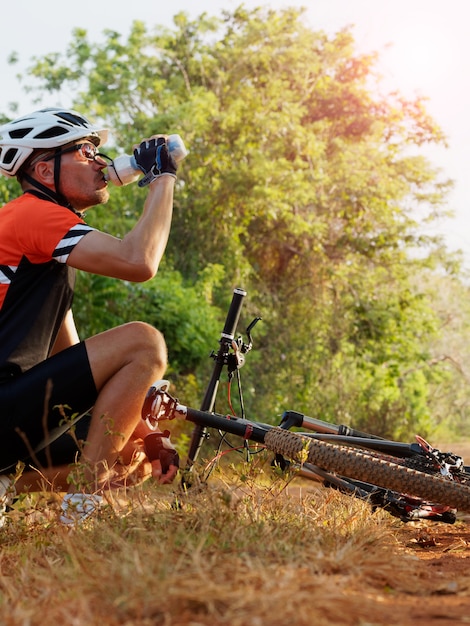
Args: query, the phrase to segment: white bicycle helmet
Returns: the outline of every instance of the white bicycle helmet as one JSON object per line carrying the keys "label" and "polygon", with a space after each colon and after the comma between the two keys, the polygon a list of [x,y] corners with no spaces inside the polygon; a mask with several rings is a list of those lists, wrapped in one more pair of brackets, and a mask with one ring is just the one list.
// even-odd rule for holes
{"label": "white bicycle helmet", "polygon": [[33,151],[39,149],[54,149],[82,138],[88,138],[93,139],[97,146],[106,143],[108,136],[108,130],[94,125],[76,111],[57,108],[46,108],[12,121],[0,127],[0,173],[8,177],[14,177]]}

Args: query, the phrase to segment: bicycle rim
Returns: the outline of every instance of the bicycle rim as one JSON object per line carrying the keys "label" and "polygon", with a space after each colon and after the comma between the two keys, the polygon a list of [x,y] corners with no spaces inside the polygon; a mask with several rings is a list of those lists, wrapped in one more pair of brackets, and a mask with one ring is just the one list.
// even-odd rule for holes
{"label": "bicycle rim", "polygon": [[362,481],[401,493],[417,497],[427,501],[450,506],[470,513],[470,488],[451,480],[417,471],[380,458],[370,456],[365,452],[354,448],[334,445],[279,428],[273,428],[266,433],[264,443],[267,448],[297,462],[309,462],[327,471],[331,471],[346,477]]}

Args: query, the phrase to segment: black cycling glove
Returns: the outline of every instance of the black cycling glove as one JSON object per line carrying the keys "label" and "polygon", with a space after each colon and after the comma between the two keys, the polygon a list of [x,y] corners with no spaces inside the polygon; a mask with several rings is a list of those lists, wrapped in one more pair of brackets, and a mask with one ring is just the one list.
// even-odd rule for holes
{"label": "black cycling glove", "polygon": [[161,137],[156,139],[152,139],[142,142],[139,147],[134,150],[134,156],[137,166],[144,172],[144,176],[138,183],[139,187],[144,187],[160,176],[165,175],[170,175],[176,178],[177,164],[169,152],[167,142],[165,138]]}
{"label": "black cycling glove", "polygon": [[155,432],[146,435],[144,439],[144,446],[145,452],[149,461],[160,460],[162,469],[162,474],[166,474],[168,472],[170,465],[177,467],[179,467],[179,456],[176,450],[170,440],[170,432],[166,429],[163,433]]}

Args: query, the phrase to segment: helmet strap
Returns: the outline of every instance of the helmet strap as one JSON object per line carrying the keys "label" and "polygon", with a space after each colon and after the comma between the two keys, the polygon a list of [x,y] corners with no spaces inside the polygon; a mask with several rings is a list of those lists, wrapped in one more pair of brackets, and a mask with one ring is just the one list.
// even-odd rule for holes
{"label": "helmet strap", "polygon": [[47,187],[33,178],[28,174],[24,172],[23,177],[29,184],[33,186],[40,191],[43,195],[47,196],[50,200],[58,204],[60,204],[58,196],[55,191]]}
{"label": "helmet strap", "polygon": [[60,182],[61,160],[61,149],[57,147],[54,159],[54,179],[55,193],[58,199],[58,203],[63,206],[69,208],[73,208],[70,204],[68,200],[62,194],[59,189]]}
{"label": "helmet strap", "polygon": [[61,161],[60,147],[58,148],[54,157],[54,182],[55,190],[50,189],[38,181],[28,174],[24,172],[23,178],[30,184],[38,189],[43,194],[49,198],[54,202],[69,209],[73,209],[73,208],[67,199],[60,193],[59,188]]}

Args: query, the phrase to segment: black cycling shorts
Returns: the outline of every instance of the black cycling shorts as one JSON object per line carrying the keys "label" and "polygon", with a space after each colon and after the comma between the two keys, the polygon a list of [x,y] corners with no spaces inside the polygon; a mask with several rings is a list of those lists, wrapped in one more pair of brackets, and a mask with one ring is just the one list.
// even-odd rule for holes
{"label": "black cycling shorts", "polygon": [[0,384],[0,473],[13,470],[18,461],[23,461],[34,466],[45,467],[73,463],[76,459],[80,447],[74,439],[86,440],[90,421],[89,412],[96,400],[97,392],[84,343],[79,343],[42,362],[24,373],[14,376]]}

